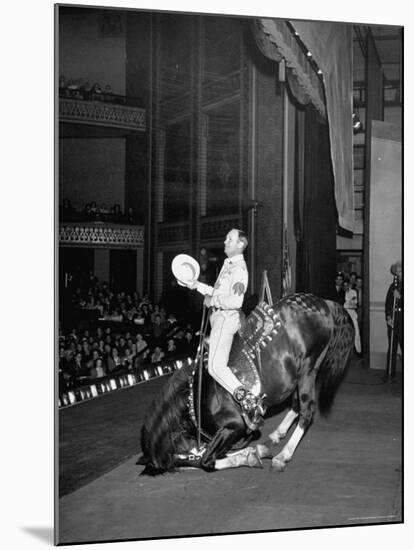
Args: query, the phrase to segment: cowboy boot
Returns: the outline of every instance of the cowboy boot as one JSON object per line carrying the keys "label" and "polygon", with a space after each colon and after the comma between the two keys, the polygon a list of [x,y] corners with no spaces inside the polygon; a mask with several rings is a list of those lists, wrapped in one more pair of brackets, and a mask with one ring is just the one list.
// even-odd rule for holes
{"label": "cowboy boot", "polygon": [[262,403],[265,397],[265,393],[261,396],[256,396],[249,391],[245,387],[241,386],[234,391],[233,396],[234,400],[241,406],[241,413],[247,427],[253,432],[263,425],[264,421],[263,417],[266,411],[266,407]]}

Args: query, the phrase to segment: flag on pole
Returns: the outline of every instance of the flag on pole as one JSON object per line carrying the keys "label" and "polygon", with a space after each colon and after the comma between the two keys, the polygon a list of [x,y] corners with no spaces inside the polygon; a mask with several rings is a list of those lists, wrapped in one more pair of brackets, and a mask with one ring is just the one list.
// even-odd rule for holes
{"label": "flag on pole", "polygon": [[288,242],[287,233],[287,227],[288,226],[284,225],[283,253],[283,266],[282,289],[282,296],[285,296],[291,293],[291,267],[290,262]]}

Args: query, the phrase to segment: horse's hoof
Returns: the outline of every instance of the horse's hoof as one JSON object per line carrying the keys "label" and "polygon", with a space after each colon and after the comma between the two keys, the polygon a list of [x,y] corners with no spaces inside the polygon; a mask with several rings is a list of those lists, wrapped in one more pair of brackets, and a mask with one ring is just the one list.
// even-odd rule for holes
{"label": "horse's hoof", "polygon": [[258,456],[257,452],[253,451],[248,454],[247,459],[248,466],[252,468],[254,467],[257,468],[263,468],[263,464],[260,458],[260,456]]}
{"label": "horse's hoof", "polygon": [[279,444],[282,438],[278,435],[275,435],[272,437],[269,436],[266,442],[267,443],[271,446],[275,446]]}
{"label": "horse's hoof", "polygon": [[279,472],[283,472],[285,468],[286,465],[284,461],[281,460],[276,457],[275,456],[272,460],[272,464],[271,466],[272,470],[278,471]]}
{"label": "horse's hoof", "polygon": [[256,447],[256,453],[259,458],[271,458],[272,456],[272,454],[269,449],[267,445],[263,444],[258,444]]}

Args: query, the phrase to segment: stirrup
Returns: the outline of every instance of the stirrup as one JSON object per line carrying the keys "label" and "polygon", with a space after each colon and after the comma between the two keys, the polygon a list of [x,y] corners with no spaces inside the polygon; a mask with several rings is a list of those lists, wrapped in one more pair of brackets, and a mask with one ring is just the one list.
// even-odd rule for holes
{"label": "stirrup", "polygon": [[241,405],[247,394],[247,391],[245,387],[244,386],[240,386],[236,388],[233,393],[233,397],[237,403]]}
{"label": "stirrup", "polygon": [[240,386],[234,391],[233,396],[236,402],[240,405],[242,416],[248,428],[253,431],[257,430],[264,422],[263,417],[266,411],[266,407],[263,405],[263,401],[266,396],[264,393],[262,396],[256,396],[249,391],[244,386]]}

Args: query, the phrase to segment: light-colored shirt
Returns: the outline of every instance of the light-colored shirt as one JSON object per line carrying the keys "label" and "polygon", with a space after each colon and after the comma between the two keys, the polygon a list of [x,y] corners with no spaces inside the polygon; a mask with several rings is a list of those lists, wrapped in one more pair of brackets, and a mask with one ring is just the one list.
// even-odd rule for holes
{"label": "light-colored shirt", "polygon": [[214,286],[213,287],[201,282],[196,282],[196,288],[201,294],[211,296],[211,306],[226,310],[237,309],[241,308],[246,290],[248,285],[248,273],[246,264],[242,253],[229,258],[225,259],[221,270]]}
{"label": "light-colored shirt", "polygon": [[350,288],[346,291],[345,296],[345,300],[344,307],[347,309],[356,309],[358,300],[357,299],[357,293],[355,289]]}

